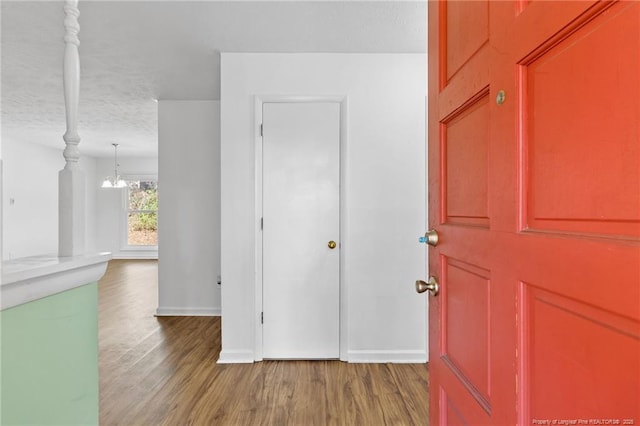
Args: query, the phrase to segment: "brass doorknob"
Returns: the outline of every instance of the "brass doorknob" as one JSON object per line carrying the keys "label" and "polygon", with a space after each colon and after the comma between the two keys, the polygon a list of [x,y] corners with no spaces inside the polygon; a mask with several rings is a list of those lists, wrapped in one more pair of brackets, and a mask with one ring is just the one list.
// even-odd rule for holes
{"label": "brass doorknob", "polygon": [[330,249],[334,249],[336,246],[336,242],[331,240],[331,241],[328,242],[328,246]]}
{"label": "brass doorknob", "polygon": [[417,293],[422,293],[426,291],[430,291],[432,296],[437,296],[439,292],[439,285],[435,277],[431,276],[427,282],[420,280],[416,281],[415,285]]}
{"label": "brass doorknob", "polygon": [[427,244],[434,247],[438,244],[439,240],[439,236],[436,230],[435,229],[431,229],[425,233],[425,240]]}

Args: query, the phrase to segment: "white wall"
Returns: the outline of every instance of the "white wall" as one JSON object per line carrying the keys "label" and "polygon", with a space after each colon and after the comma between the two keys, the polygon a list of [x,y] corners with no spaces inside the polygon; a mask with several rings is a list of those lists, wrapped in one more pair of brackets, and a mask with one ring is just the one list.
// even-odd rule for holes
{"label": "white wall", "polygon": [[216,283],[220,272],[220,101],[159,101],[159,164],[160,206],[159,233],[160,246],[159,261],[159,300],[158,315],[220,315],[220,286]]}
{"label": "white wall", "polygon": [[426,296],[415,294],[414,281],[426,277],[426,250],[417,240],[425,231],[426,181],[425,125],[426,57],[420,54],[222,54],[221,112],[222,292],[222,345],[221,362],[249,362],[255,359],[255,336],[258,314],[256,306],[255,211],[255,138],[258,127],[254,115],[255,95],[331,95],[346,96],[348,105],[344,163],[346,208],[342,225],[343,285],[346,289],[346,350],[341,350],[351,362],[395,361],[402,362],[425,362],[427,357]]}
{"label": "white wall", "polygon": [[[159,256],[157,248],[123,249],[124,237],[126,230],[123,219],[125,206],[125,201],[123,195],[124,190],[109,188],[100,188],[105,177],[114,175],[114,157],[98,158],[96,164],[96,173],[92,181],[88,181],[87,186],[93,189],[95,195],[97,210],[95,217],[97,222],[96,243],[97,251],[107,251],[112,253],[114,259],[155,259]],[[158,158],[142,158],[122,157],[122,147],[120,147],[118,156],[119,172],[123,177],[151,177],[156,178],[158,174]],[[162,189],[159,185],[159,210],[162,210]]]}
{"label": "white wall", "polygon": [[[65,161],[62,155],[64,144],[61,137],[61,149],[54,149],[36,144],[4,139],[3,144],[3,219],[3,260],[45,254],[58,254],[58,172],[64,167]],[[96,162],[93,157],[81,156],[79,164],[87,179],[86,198],[85,247],[87,251],[94,251],[96,246],[95,237],[95,197],[89,183],[95,178]]]}
{"label": "white wall", "polygon": [[97,194],[96,187],[92,184],[99,178],[97,175],[97,159],[93,157],[85,156],[84,157],[81,152],[80,166],[85,175],[85,248],[85,252],[90,253],[94,253],[99,251],[97,247],[97,233],[99,224],[97,220]]}

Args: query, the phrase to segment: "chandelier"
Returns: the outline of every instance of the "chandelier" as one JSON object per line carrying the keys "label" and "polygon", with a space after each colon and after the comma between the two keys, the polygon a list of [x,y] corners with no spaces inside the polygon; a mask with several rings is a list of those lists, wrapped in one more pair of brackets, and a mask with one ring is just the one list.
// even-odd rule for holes
{"label": "chandelier", "polygon": [[114,147],[114,173],[113,177],[109,176],[106,177],[101,186],[103,188],[125,188],[127,185],[125,181],[121,177],[118,171],[118,167],[119,165],[117,161],[117,151],[119,144],[115,143],[111,143]]}

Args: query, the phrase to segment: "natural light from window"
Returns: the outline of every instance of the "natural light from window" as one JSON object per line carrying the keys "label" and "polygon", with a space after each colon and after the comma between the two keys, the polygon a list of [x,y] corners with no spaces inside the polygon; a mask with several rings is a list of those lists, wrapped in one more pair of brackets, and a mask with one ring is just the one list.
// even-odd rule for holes
{"label": "natural light from window", "polygon": [[129,180],[127,190],[127,245],[132,246],[157,246],[157,239],[158,227],[157,223],[158,209],[158,201],[157,182],[153,180]]}

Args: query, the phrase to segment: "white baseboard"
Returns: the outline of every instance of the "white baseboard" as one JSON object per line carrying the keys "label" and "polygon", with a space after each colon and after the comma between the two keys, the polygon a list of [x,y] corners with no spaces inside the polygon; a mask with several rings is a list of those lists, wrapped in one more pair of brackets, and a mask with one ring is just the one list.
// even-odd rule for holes
{"label": "white baseboard", "polygon": [[353,350],[348,352],[348,362],[351,363],[427,363],[427,352],[423,350],[399,350],[397,351],[389,350],[369,351]]}
{"label": "white baseboard", "polygon": [[255,362],[254,361],[254,352],[246,350],[236,351],[232,351],[222,350],[219,357],[217,363],[220,364],[251,363]]}
{"label": "white baseboard", "polygon": [[118,260],[158,260],[158,256],[157,252],[155,253],[139,253],[131,252],[125,253],[119,252],[121,253],[114,253],[112,258]]}
{"label": "white baseboard", "polygon": [[[423,364],[427,362],[427,356],[426,351],[416,350],[409,350],[391,351],[387,350],[373,351],[348,351],[348,363],[404,363]],[[229,351],[223,350],[217,362],[219,364],[250,363],[254,363],[254,353],[248,350],[234,351]]]}
{"label": "white baseboard", "polygon": [[166,307],[158,307],[156,311],[156,316],[221,316],[221,308],[188,308]]}

